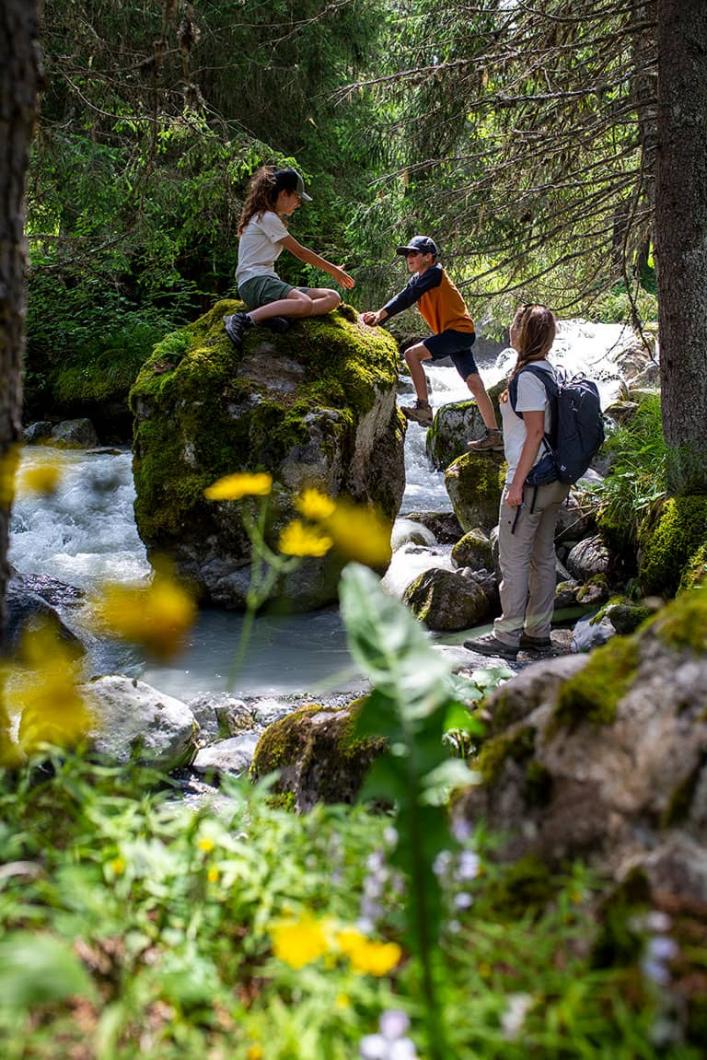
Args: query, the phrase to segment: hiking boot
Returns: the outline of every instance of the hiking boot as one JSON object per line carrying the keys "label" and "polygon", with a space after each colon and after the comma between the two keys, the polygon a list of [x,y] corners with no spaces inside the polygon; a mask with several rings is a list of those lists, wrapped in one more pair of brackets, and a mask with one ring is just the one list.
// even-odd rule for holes
{"label": "hiking boot", "polygon": [[468,640],[463,642],[463,646],[469,650],[485,656],[515,659],[520,648],[508,644],[498,639],[493,633],[489,633],[480,637]]}
{"label": "hiking boot", "polygon": [[283,334],[290,330],[291,320],[285,317],[275,316],[264,321],[262,324],[277,334]]}
{"label": "hiking boot", "polygon": [[240,349],[242,345],[243,335],[245,331],[254,325],[251,319],[246,313],[238,312],[236,314],[224,316],[223,319],[225,331],[231,341],[236,348]]}
{"label": "hiking boot", "polygon": [[432,410],[428,402],[424,402],[418,399],[414,406],[402,406],[402,411],[408,420],[416,422],[425,427],[431,426],[433,422],[433,415]]}
{"label": "hiking boot", "polygon": [[467,443],[467,450],[474,452],[500,452],[504,449],[502,432],[498,429],[486,429],[484,436],[479,439],[471,441]]}
{"label": "hiking boot", "polygon": [[547,651],[552,649],[553,645],[550,637],[536,637],[522,632],[520,640],[520,650],[533,650],[542,652]]}

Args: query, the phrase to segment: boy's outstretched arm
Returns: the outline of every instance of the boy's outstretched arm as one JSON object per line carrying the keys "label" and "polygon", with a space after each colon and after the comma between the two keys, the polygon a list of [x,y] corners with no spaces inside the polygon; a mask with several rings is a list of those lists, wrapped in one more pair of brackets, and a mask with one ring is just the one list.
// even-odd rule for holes
{"label": "boy's outstretched arm", "polygon": [[352,289],[355,285],[355,280],[341,268],[331,263],[319,255],[305,247],[289,234],[279,242],[297,258],[330,274],[337,283],[346,289]]}
{"label": "boy's outstretched arm", "polygon": [[361,315],[363,322],[370,326],[377,326],[387,319],[401,312],[415,304],[426,291],[440,284],[442,277],[442,269],[430,268],[421,274],[413,276],[405,287],[388,301],[382,308],[374,312],[367,312]]}

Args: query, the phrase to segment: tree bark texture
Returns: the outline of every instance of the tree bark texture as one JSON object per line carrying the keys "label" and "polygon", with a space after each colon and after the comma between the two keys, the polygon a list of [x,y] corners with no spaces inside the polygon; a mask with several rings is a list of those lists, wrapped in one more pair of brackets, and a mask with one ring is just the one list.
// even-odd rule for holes
{"label": "tree bark texture", "polygon": [[37,111],[37,96],[40,79],[40,63],[38,41],[38,0],[0,0],[0,630],[4,619],[3,604],[8,574],[7,553],[11,500],[7,482],[12,453],[20,438],[21,426],[21,367],[24,350],[25,287],[24,191],[29,147]]}
{"label": "tree bark texture", "polygon": [[658,152],[656,190],[656,242],[658,273],[663,423],[669,449],[668,486],[672,494],[707,494],[707,0],[658,0]]}

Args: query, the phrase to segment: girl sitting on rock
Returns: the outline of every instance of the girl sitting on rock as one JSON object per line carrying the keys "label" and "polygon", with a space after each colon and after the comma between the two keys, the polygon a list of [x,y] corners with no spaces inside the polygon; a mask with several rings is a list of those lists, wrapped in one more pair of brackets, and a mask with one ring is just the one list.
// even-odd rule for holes
{"label": "girl sitting on rock", "polygon": [[500,398],[505,454],[508,470],[499,512],[499,556],[502,578],[499,589],[503,615],[495,621],[493,633],[464,642],[466,648],[484,655],[514,658],[520,650],[542,651],[551,648],[550,632],[556,586],[554,535],[560,506],[571,488],[558,481],[536,486],[526,486],[526,477],[545,452],[544,438],[552,430],[550,402],[544,382],[532,371],[524,371],[528,366],[548,372],[554,379],[554,369],[546,358],[555,338],[556,325],[553,313],[543,305],[531,304],[517,310],[510,329],[511,344],[517,352],[517,360],[508,383],[518,380],[514,412],[507,388]]}
{"label": "girl sitting on rock", "polygon": [[263,166],[252,176],[239,222],[239,246],[236,276],[239,294],[249,310],[224,317],[225,330],[236,347],[241,347],[244,332],[255,325],[267,321],[278,330],[286,330],[286,318],[316,316],[328,313],[340,304],[341,298],[335,290],[321,288],[293,287],[278,278],[274,265],[284,247],[302,261],[328,272],[340,286],[350,290],[356,282],[349,274],[299,243],[287,230],[288,219],[302,203],[311,201],[300,174],[294,169]]}

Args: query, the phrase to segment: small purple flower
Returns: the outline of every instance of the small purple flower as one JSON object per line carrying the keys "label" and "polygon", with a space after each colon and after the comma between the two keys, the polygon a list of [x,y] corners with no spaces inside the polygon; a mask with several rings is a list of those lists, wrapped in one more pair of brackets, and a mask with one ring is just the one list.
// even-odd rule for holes
{"label": "small purple flower", "polygon": [[459,910],[469,909],[473,903],[473,896],[465,892],[461,892],[454,897],[454,907]]}
{"label": "small purple flower", "polygon": [[463,850],[459,858],[459,865],[456,874],[458,880],[468,881],[476,878],[478,874],[480,865],[480,861],[477,854],[470,850]]}
{"label": "small purple flower", "polygon": [[381,1015],[379,1024],[381,1033],[386,1040],[394,1040],[405,1036],[410,1026],[410,1021],[408,1016],[403,1010],[388,1010]]}

